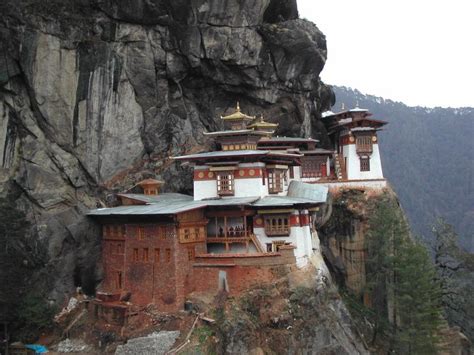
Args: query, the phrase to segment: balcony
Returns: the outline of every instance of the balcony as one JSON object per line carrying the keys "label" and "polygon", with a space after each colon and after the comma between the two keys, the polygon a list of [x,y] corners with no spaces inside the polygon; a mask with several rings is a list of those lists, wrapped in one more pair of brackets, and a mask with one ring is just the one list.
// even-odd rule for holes
{"label": "balcony", "polygon": [[373,151],[372,137],[370,136],[361,136],[356,138],[356,152],[359,154],[371,154]]}
{"label": "balcony", "polygon": [[370,154],[374,151],[373,150],[372,144],[366,145],[368,144],[363,144],[365,145],[356,145],[356,152],[359,154]]}

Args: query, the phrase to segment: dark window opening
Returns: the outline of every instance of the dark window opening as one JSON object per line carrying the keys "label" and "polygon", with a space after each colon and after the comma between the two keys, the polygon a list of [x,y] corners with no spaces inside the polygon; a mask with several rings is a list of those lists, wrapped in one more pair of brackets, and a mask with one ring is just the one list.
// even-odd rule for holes
{"label": "dark window opening", "polygon": [[368,157],[360,157],[360,171],[370,171],[370,158]]}

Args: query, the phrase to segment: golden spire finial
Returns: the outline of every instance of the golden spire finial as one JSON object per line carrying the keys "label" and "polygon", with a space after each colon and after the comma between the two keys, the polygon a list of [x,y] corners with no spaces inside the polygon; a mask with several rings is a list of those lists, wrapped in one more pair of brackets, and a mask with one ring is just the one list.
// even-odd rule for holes
{"label": "golden spire finial", "polygon": [[341,110],[345,110],[345,106],[344,102],[342,102],[341,109]]}
{"label": "golden spire finial", "polygon": [[356,108],[359,108],[359,100],[356,100]]}
{"label": "golden spire finial", "polygon": [[239,101],[237,101],[236,110],[238,112],[240,112],[240,105]]}

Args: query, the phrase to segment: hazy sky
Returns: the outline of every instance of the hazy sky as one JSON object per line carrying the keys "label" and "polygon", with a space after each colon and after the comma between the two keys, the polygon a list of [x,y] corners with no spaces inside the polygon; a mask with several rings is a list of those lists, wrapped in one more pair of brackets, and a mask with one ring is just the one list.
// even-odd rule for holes
{"label": "hazy sky", "polygon": [[474,106],[474,0],[301,0],[297,0],[300,17],[313,21],[326,36],[328,48],[328,59],[321,76],[326,83],[349,86],[358,89],[364,93],[400,101],[410,105],[453,107]]}

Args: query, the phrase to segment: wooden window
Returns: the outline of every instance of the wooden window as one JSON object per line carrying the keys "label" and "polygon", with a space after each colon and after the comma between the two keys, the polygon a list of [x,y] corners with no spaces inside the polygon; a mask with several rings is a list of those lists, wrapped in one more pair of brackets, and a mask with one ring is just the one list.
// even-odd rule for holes
{"label": "wooden window", "polygon": [[266,243],[266,251],[268,252],[272,252],[273,250],[273,244],[271,243]]}
{"label": "wooden window", "polygon": [[285,179],[285,170],[272,169],[268,171],[268,185],[269,193],[275,193],[282,192]]}
{"label": "wooden window", "polygon": [[118,289],[122,289],[122,273],[121,271],[117,271],[115,275],[115,288]]}
{"label": "wooden window", "polygon": [[171,249],[167,248],[169,249],[166,249],[166,262],[169,262],[167,263],[171,262]]}
{"label": "wooden window", "polygon": [[273,250],[277,252],[279,251],[281,246],[285,245],[285,241],[274,241],[273,244]]}
{"label": "wooden window", "polygon": [[362,156],[364,157],[360,157],[360,171],[370,171],[370,158],[366,156]]}
{"label": "wooden window", "polygon": [[307,156],[302,158],[301,173],[301,177],[305,178],[309,178],[326,176],[327,174],[326,170],[327,166],[327,156]]}
{"label": "wooden window", "polygon": [[159,263],[160,261],[160,250],[159,248],[155,248],[154,253],[154,259],[155,263]]}
{"label": "wooden window", "polygon": [[183,232],[184,238],[185,241],[189,240],[190,236],[190,232],[189,229],[184,229],[184,234]]}
{"label": "wooden window", "polygon": [[219,195],[233,195],[234,193],[234,175],[233,171],[225,171],[223,172],[218,172],[217,175],[217,190]]}
{"label": "wooden window", "polygon": [[289,215],[272,215],[265,217],[265,231],[268,236],[273,236],[290,235]]}
{"label": "wooden window", "polygon": [[195,228],[194,231],[194,239],[197,241],[201,239],[201,237],[200,228]]}
{"label": "wooden window", "polygon": [[290,179],[294,179],[294,166],[290,166],[289,169],[289,171]]}
{"label": "wooden window", "polygon": [[372,147],[372,136],[370,135],[364,135],[360,136],[356,136],[356,152],[359,153],[372,153],[373,148]]}
{"label": "wooden window", "polygon": [[148,248],[144,248],[143,250],[143,254],[142,261],[144,262],[148,262],[149,260],[149,250]]}
{"label": "wooden window", "polygon": [[121,243],[117,243],[116,248],[116,254],[123,254],[124,250],[123,249],[123,244]]}
{"label": "wooden window", "polygon": [[195,249],[193,246],[192,248],[188,248],[187,250],[188,256],[188,260],[191,261],[195,259]]}
{"label": "wooden window", "polygon": [[168,225],[164,227],[164,238],[167,239],[171,239],[176,237],[176,230],[174,226],[172,226]]}
{"label": "wooden window", "polygon": [[165,240],[166,238],[166,227],[164,226],[160,226],[159,228],[158,226],[158,231],[159,237],[161,240]]}
{"label": "wooden window", "polygon": [[139,260],[139,250],[138,248],[134,248],[133,251],[133,260],[134,262],[138,262]]}
{"label": "wooden window", "polygon": [[143,226],[139,226],[137,229],[137,239],[140,240],[144,240],[145,234],[145,228]]}

